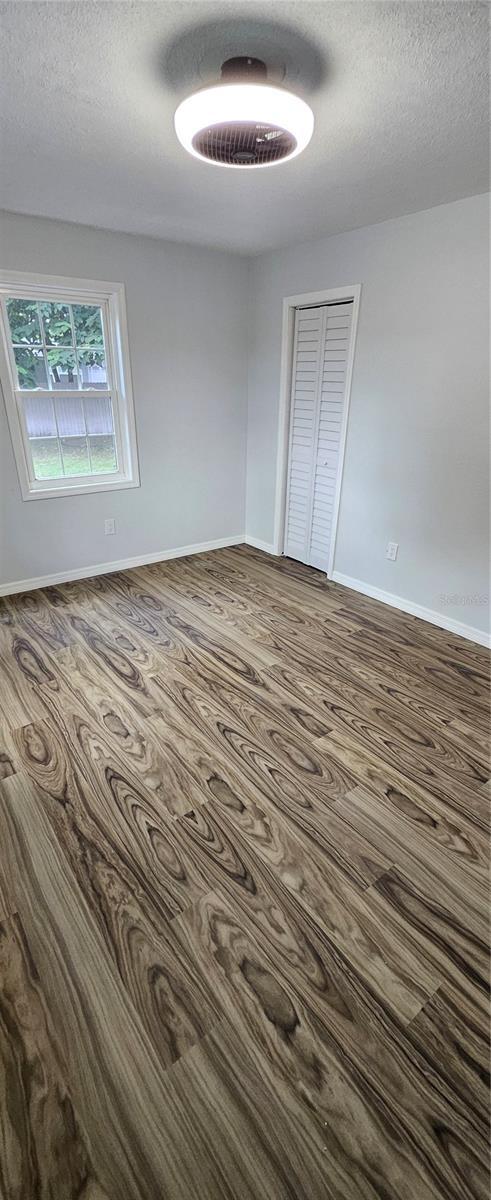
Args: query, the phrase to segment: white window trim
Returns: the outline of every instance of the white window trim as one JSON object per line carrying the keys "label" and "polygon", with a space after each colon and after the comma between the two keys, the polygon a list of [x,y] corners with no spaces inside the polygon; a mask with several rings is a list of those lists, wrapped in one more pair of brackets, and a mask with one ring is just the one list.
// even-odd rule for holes
{"label": "white window trim", "polygon": [[[3,390],[8,421],[23,501],[133,488],[140,486],[135,422],[130,365],[124,284],[4,270],[0,270],[0,382]],[[34,479],[27,444],[24,414],[18,398],[19,392],[6,309],[7,295],[25,299],[62,301],[74,303],[98,304],[102,307],[119,466],[117,473],[89,477],[84,476],[38,481]],[[79,397],[97,395],[97,389],[71,391]],[[25,396],[34,395],[38,393],[22,389]]]}

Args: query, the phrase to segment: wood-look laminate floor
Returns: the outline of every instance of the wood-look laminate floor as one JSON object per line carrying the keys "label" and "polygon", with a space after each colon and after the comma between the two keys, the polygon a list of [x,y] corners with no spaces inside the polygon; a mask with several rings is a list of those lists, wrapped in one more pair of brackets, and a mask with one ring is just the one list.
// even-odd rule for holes
{"label": "wood-look laminate floor", "polygon": [[331,583],[318,571],[240,547],[8,598],[0,609],[0,856],[0,1052],[2,1061],[0,1190],[7,1200],[446,1200],[487,1198],[488,1028],[488,662],[485,650]]}

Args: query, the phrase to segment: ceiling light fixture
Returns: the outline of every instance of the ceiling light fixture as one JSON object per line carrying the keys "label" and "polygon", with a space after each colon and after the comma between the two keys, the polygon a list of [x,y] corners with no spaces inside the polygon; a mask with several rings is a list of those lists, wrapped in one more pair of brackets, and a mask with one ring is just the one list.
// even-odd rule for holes
{"label": "ceiling light fixture", "polygon": [[242,57],[227,60],[221,68],[221,82],[215,86],[204,88],[182,101],[175,114],[175,126],[177,137],[186,150],[195,157],[223,166],[246,169],[269,166],[296,157],[310,142],[314,125],[313,113],[306,102],[288,90],[268,84],[266,65],[259,59]]}

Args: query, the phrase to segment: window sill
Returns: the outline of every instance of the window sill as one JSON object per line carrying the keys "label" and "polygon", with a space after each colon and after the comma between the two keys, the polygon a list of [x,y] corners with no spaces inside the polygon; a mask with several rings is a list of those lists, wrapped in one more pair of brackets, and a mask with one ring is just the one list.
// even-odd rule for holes
{"label": "window sill", "polygon": [[108,480],[82,484],[78,482],[73,485],[65,485],[60,487],[32,488],[22,491],[22,500],[31,501],[95,493],[106,492],[140,487],[140,481],[138,477],[133,479]]}

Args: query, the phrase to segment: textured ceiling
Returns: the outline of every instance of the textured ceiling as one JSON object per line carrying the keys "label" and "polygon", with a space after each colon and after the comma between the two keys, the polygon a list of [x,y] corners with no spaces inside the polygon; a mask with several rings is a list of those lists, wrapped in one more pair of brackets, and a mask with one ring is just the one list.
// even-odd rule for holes
{"label": "textured ceiling", "polygon": [[[368,224],[487,190],[487,4],[335,0],[270,3],[114,2],[91,0],[57,3],[1,3],[2,35],[0,207],[110,228],[229,248],[247,254]],[[316,122],[313,140],[303,156],[268,171],[232,172],[191,159],[176,141],[172,115],[181,96],[217,75],[221,59],[239,52],[267,58],[274,77],[295,88],[311,102]]]}

